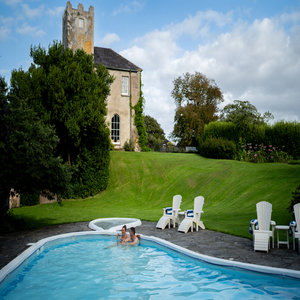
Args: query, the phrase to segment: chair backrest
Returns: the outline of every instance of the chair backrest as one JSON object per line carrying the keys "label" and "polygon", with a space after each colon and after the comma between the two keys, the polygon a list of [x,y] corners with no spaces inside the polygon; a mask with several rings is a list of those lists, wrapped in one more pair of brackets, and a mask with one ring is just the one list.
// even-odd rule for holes
{"label": "chair backrest", "polygon": [[173,197],[173,201],[172,208],[175,209],[180,209],[181,202],[182,200],[182,196],[180,195],[176,195]]}
{"label": "chair backrest", "polygon": [[204,198],[203,196],[199,196],[195,198],[194,199],[194,211],[197,212],[202,211],[203,206],[204,202]]}
{"label": "chair backrest", "polygon": [[298,231],[300,230],[300,203],[296,203],[298,204],[295,204],[293,208],[294,208],[295,222],[296,220]]}
{"label": "chair backrest", "polygon": [[270,230],[270,226],[272,210],[272,204],[269,204],[271,203],[264,201],[262,201],[256,204],[257,217],[259,230]]}

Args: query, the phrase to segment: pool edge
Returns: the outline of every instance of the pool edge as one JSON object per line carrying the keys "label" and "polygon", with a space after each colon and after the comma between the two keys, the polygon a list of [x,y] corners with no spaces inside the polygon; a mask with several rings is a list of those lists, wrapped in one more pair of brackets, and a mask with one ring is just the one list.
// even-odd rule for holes
{"label": "pool edge", "polygon": [[[202,260],[202,261],[216,265],[231,267],[236,267],[242,269],[247,270],[273,275],[285,276],[293,278],[300,279],[300,271],[289,269],[279,268],[260,265],[241,262],[228,260],[202,254],[196,252],[177,245],[163,239],[157,237],[140,234],[143,240],[151,241],[191,257]],[[41,248],[47,243],[59,239],[66,238],[74,236],[91,235],[116,235],[116,231],[105,230],[101,231],[90,231],[74,232],[56,235],[52,236],[42,239],[35,243],[34,243],[0,270],[0,283],[11,273],[28,258]]]}

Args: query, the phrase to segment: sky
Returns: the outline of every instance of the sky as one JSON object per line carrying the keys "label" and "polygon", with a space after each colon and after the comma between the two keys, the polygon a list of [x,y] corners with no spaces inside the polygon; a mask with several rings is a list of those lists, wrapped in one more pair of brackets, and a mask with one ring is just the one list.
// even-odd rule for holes
{"label": "sky", "polygon": [[[300,0],[145,0],[84,0],[70,2],[75,9],[81,2],[87,11],[90,5],[94,6],[95,21],[94,34],[94,46],[111,48],[143,69],[142,75],[143,91],[145,99],[145,113],[155,118],[168,136],[172,132],[176,106],[171,94],[174,79],[187,72],[191,73],[200,72],[210,79],[214,80],[223,93],[224,100],[219,109],[236,100],[250,101],[262,113],[269,111],[274,115],[274,121],[300,121]],[[30,57],[30,47],[40,45],[46,49],[53,41],[62,39],[62,17],[67,1],[55,0],[48,1],[36,0],[0,0],[0,73],[9,83],[11,71],[20,68],[27,70],[32,61]]]}

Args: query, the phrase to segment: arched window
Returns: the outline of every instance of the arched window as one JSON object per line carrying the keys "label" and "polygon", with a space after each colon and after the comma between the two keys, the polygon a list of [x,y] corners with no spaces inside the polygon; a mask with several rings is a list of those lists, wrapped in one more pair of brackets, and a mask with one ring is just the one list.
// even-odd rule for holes
{"label": "arched window", "polygon": [[111,124],[111,138],[114,143],[119,143],[120,141],[120,118],[118,114],[116,114],[112,117]]}

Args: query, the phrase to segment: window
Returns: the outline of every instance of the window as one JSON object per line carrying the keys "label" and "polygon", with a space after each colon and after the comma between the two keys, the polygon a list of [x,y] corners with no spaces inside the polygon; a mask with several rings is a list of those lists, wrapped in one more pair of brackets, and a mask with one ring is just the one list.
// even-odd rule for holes
{"label": "window", "polygon": [[115,143],[120,143],[120,119],[119,115],[115,114],[112,119],[111,122],[111,138],[114,144]]}
{"label": "window", "polygon": [[129,77],[125,76],[122,76],[122,95],[129,96]]}
{"label": "window", "polygon": [[79,28],[83,28],[84,26],[84,20],[80,18],[79,19]]}

